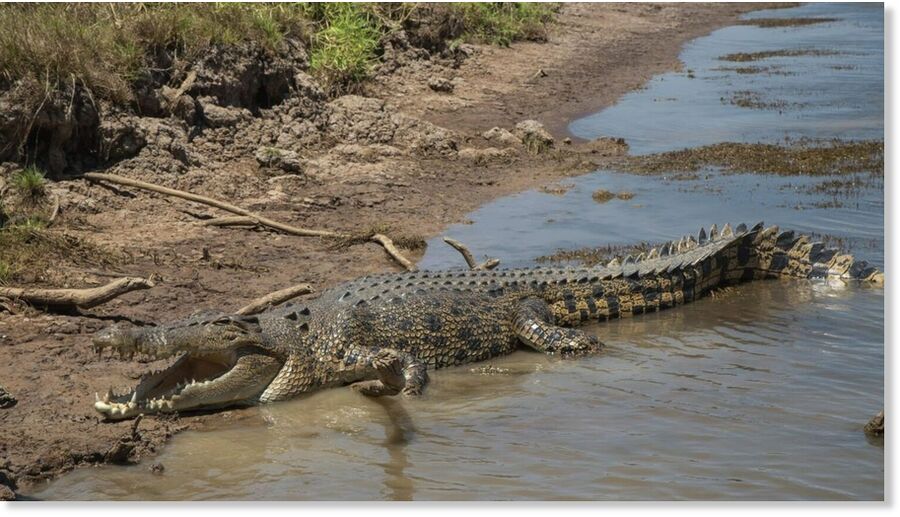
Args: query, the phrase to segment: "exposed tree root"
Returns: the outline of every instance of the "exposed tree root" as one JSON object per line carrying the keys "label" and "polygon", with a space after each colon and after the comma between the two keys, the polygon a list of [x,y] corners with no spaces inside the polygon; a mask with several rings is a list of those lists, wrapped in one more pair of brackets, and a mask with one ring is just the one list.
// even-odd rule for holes
{"label": "exposed tree root", "polygon": [[273,306],[278,305],[298,296],[313,292],[312,287],[308,284],[300,284],[282,290],[276,291],[254,300],[245,306],[239,309],[236,313],[242,315],[249,315],[261,312]]}
{"label": "exposed tree root", "polygon": [[499,259],[493,258],[489,259],[482,263],[478,264],[470,250],[462,243],[454,239],[444,236],[443,241],[461,253],[467,264],[471,270],[491,270],[498,266],[500,263]]}
{"label": "exposed tree root", "polygon": [[81,308],[91,308],[109,301],[123,294],[137,290],[148,289],[155,286],[154,280],[134,277],[124,277],[99,287],[80,289],[52,289],[28,288],[0,287],[0,297],[23,300],[31,304],[54,306],[75,306]]}
{"label": "exposed tree root", "polygon": [[[279,222],[226,202],[188,192],[161,186],[112,174],[98,173],[84,173],[84,178],[93,181],[100,181],[143,189],[211,206],[242,216],[241,218],[220,218],[207,221],[205,224],[220,226],[227,225],[246,225],[252,222],[281,231],[285,233],[300,236],[314,236],[345,239],[352,237],[348,234],[323,230],[317,230],[302,228]],[[368,240],[380,244],[394,260],[410,271],[417,270],[416,266],[399,252],[388,237],[381,234],[374,234]]]}

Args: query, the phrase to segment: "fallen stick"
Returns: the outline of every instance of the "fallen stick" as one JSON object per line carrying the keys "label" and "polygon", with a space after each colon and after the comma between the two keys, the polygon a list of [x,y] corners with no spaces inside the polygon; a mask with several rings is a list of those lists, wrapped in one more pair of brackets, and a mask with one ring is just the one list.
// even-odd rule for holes
{"label": "fallen stick", "polygon": [[[251,221],[289,234],[301,236],[314,236],[344,239],[350,239],[350,235],[331,231],[300,228],[273,220],[226,202],[184,191],[169,188],[112,174],[98,173],[84,173],[84,178],[93,181],[101,181],[143,189],[215,207],[244,217],[246,219],[234,218],[228,219],[228,224],[247,224]],[[409,271],[416,271],[416,266],[399,252],[388,237],[380,234],[370,236],[369,241],[375,242],[381,245],[391,257]],[[226,218],[219,218],[223,222]],[[208,223],[215,226],[217,223]]]}
{"label": "fallen stick", "polygon": [[482,263],[478,264],[470,250],[463,244],[459,241],[448,237],[444,237],[443,241],[461,253],[468,266],[472,270],[489,270],[498,266],[500,262],[499,259],[493,258],[489,259]]}
{"label": "fallen stick", "polygon": [[343,235],[335,232],[320,230],[313,230],[297,227],[269,219],[232,204],[204,196],[115,175],[102,173],[86,173],[82,175],[87,179],[95,181],[101,181],[139,188],[212,206],[239,215],[251,218],[260,224],[281,230],[286,233],[302,236],[343,237]]}
{"label": "fallen stick", "polygon": [[262,297],[258,298],[236,311],[239,315],[249,315],[261,312],[271,306],[278,305],[298,296],[313,292],[312,287],[308,284],[301,284],[273,292]]}
{"label": "fallen stick", "polygon": [[250,217],[244,216],[231,216],[229,217],[222,217],[204,220],[199,223],[205,226],[215,226],[219,227],[234,226],[255,226],[259,224],[258,221]]}
{"label": "fallen stick", "polygon": [[394,245],[392,240],[385,235],[381,234],[373,234],[368,240],[381,244],[388,254],[409,271],[416,271],[418,268],[410,261],[404,257]]}
{"label": "fallen stick", "polygon": [[52,289],[28,288],[0,287],[0,297],[23,300],[32,304],[59,306],[74,306],[82,308],[90,308],[107,302],[126,293],[137,290],[148,289],[156,285],[151,279],[132,277],[124,277],[99,287],[79,289]]}

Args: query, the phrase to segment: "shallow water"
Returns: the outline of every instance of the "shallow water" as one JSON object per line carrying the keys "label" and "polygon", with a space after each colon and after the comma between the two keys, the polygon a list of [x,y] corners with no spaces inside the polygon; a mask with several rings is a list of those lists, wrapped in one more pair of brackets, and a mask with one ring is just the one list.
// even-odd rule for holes
{"label": "shallow water", "polygon": [[[151,475],[147,466],[82,469],[63,477],[31,495],[53,499],[303,499],[334,500],[405,499],[884,499],[884,454],[882,441],[867,441],[860,426],[883,405],[884,355],[883,289],[805,281],[773,281],[744,286],[718,299],[708,299],[676,309],[587,328],[609,346],[602,356],[562,362],[524,351],[492,362],[492,373],[482,373],[483,364],[435,372],[425,398],[417,400],[371,400],[343,389],[245,411],[249,417],[215,430],[178,435],[156,460],[166,465],[163,475]],[[558,249],[670,239],[713,223],[766,222],[841,239],[857,255],[883,267],[883,182],[860,171],[861,187],[836,195],[807,191],[825,179],[708,173],[692,181],[600,171],[569,181],[574,187],[562,197],[531,191],[495,201],[469,215],[474,224],[453,226],[446,233],[510,266],[533,264],[533,259]],[[719,103],[692,112],[693,132],[677,129],[693,96],[677,102],[653,102],[653,89],[671,79],[654,80],[649,89],[627,96],[618,106],[572,125],[583,136],[624,135],[638,152],[738,139],[755,141],[764,136],[822,136],[821,130],[845,121],[849,137],[883,137],[881,45],[862,56],[844,32],[855,26],[871,38],[870,27],[882,27],[881,9],[832,5],[754,13],[758,16],[834,16],[848,21],[790,29],[726,28],[687,46],[683,57],[705,89],[728,89],[728,74],[703,72],[723,64],[713,59],[721,53],[814,44],[849,53],[838,57],[857,64],[854,90],[830,81],[838,71],[811,64],[823,56],[790,58],[807,85],[822,85],[833,108],[817,110],[817,116],[793,118]],[[432,238],[422,267],[461,266],[459,254]],[[783,95],[783,76],[757,77],[754,88],[765,94]],[[634,199],[595,203],[590,193],[597,188],[635,193]],[[645,125],[616,111],[625,106],[657,122]],[[717,117],[727,117],[735,131],[724,130]],[[707,48],[706,62],[694,55],[698,48]],[[860,99],[860,90],[877,93]]]}

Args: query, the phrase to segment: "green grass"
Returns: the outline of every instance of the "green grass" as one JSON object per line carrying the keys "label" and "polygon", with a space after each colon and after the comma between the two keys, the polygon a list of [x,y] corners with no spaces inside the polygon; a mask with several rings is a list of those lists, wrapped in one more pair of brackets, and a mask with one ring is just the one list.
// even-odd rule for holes
{"label": "green grass", "polygon": [[454,25],[448,33],[466,40],[506,45],[521,39],[541,39],[558,6],[554,4],[519,3],[458,3],[424,7],[419,4],[337,3],[196,3],[178,4],[156,3],[20,4],[0,4],[0,87],[20,81],[31,87],[37,102],[49,93],[77,84],[89,90],[93,97],[121,102],[132,101],[134,82],[153,79],[153,71],[166,70],[172,58],[192,60],[202,56],[212,46],[255,42],[274,53],[287,37],[299,39],[309,44],[312,70],[331,85],[346,86],[366,78],[380,57],[380,39],[389,31],[399,29],[416,10],[429,10],[440,22]]}
{"label": "green grass", "polygon": [[44,173],[36,167],[31,166],[14,173],[11,178],[13,186],[24,200],[35,203],[46,196],[46,181]]}
{"label": "green grass", "polygon": [[0,82],[26,81],[42,94],[59,90],[73,83],[89,89],[94,97],[122,102],[131,100],[134,81],[149,78],[152,69],[161,65],[153,60],[159,55],[191,59],[199,57],[213,45],[232,45],[251,40],[274,52],[286,36],[304,37],[307,22],[302,9],[293,4],[239,3],[173,4],[126,3],[120,4],[4,4],[0,7],[0,78]]}
{"label": "green grass", "polygon": [[548,3],[500,2],[465,2],[461,3],[448,4],[461,15],[463,30],[462,38],[469,41],[488,43],[504,46],[508,46],[513,42],[521,40],[546,40],[546,25],[551,22],[559,8],[558,4]]}
{"label": "green grass", "polygon": [[3,261],[0,261],[0,285],[4,285],[12,279],[14,275],[14,270],[13,272],[12,266]]}
{"label": "green grass", "polygon": [[386,29],[367,4],[339,3],[311,4],[307,13],[321,25],[314,35],[310,63],[311,70],[333,94],[343,93],[367,77],[377,63],[380,40]]}

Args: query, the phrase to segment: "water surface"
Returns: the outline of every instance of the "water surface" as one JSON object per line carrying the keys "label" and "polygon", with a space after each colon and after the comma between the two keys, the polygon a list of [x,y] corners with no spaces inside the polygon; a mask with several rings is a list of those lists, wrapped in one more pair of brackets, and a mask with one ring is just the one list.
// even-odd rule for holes
{"label": "water surface", "polygon": [[[713,499],[884,499],[884,444],[866,439],[860,427],[883,405],[884,353],[883,289],[838,283],[775,281],[744,286],[718,299],[708,299],[673,310],[587,327],[609,346],[603,355],[566,362],[523,351],[492,362],[436,372],[424,398],[371,400],[344,388],[241,412],[249,418],[208,431],[177,435],[157,459],[166,467],[162,475],[151,474],[147,466],[80,469],[32,495],[53,499],[305,499],[328,500],[410,499],[598,499],[602,500]],[[727,28],[687,45],[682,57],[696,77],[667,73],[608,110],[572,124],[574,133],[590,137],[604,134],[625,136],[638,153],[730,140],[751,141],[799,136],[883,137],[882,8],[828,4],[752,14],[757,17],[830,16],[842,21],[791,29]],[[532,191],[494,201],[469,216],[474,224],[453,226],[446,233],[468,244],[476,253],[499,257],[506,266],[532,265],[536,257],[561,249],[669,239],[711,224],[765,221],[842,240],[856,254],[883,267],[883,182],[860,170],[860,187],[834,194],[810,190],[826,178],[785,178],[749,174],[723,175],[711,169],[692,180],[636,176],[603,170],[569,181],[574,187],[563,197]],[[796,47],[831,49],[840,55],[784,58],[794,75],[746,76],[713,68],[731,65],[715,59],[721,54]],[[725,92],[750,88],[735,81],[747,82],[763,96],[807,103],[794,113],[742,108],[718,100]],[[433,238],[421,266],[435,268],[462,265],[459,254]],[[595,203],[590,193],[597,188],[635,193],[634,199]],[[856,67],[834,69],[825,62]]]}

